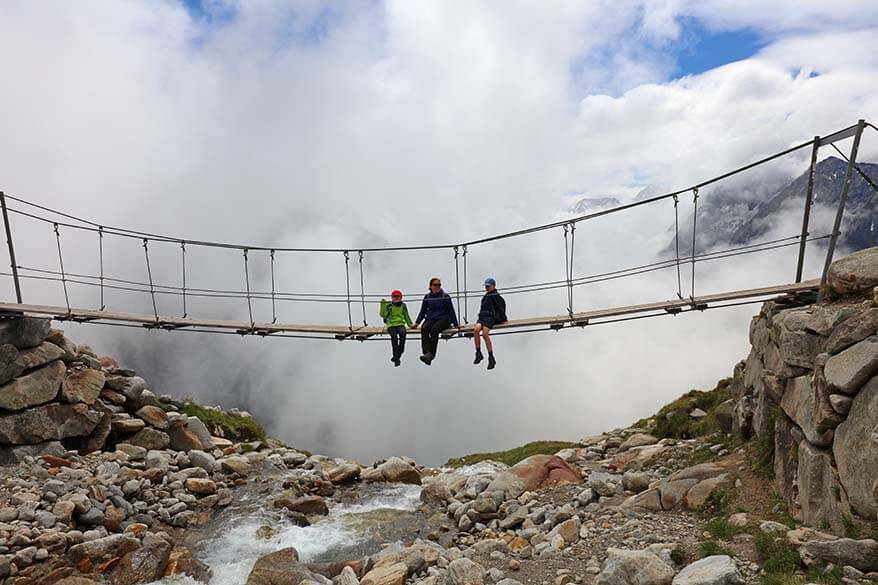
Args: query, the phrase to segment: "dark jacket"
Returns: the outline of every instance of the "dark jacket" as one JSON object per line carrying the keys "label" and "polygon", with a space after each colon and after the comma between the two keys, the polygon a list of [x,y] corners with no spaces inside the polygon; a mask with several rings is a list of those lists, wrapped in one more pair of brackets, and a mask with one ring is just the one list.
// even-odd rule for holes
{"label": "dark jacket", "polygon": [[419,324],[425,320],[436,321],[434,320],[448,319],[454,328],[459,326],[457,317],[451,297],[443,290],[437,293],[428,293],[423,299],[419,314],[416,319],[416,323]]}
{"label": "dark jacket", "polygon": [[508,321],[506,313],[506,305],[504,300],[497,290],[484,294],[481,300],[479,315],[480,320],[486,319],[498,324]]}

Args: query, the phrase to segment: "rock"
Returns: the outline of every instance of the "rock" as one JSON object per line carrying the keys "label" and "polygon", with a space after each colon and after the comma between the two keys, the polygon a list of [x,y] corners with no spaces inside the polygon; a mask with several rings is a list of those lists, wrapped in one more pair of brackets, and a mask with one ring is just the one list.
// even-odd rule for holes
{"label": "rock", "polygon": [[376,567],[364,575],[360,581],[360,585],[404,585],[407,577],[407,566],[401,562],[397,562]]}
{"label": "rock", "polygon": [[67,553],[67,558],[83,572],[90,572],[95,567],[108,560],[125,555],[140,548],[140,541],[131,534],[114,534],[109,536],[88,541],[71,546]]}
{"label": "rock", "polygon": [[582,479],[578,471],[560,457],[545,455],[535,455],[525,459],[507,470],[497,474],[485,490],[489,492],[500,491],[506,494],[507,499],[514,498],[526,491],[533,491],[545,484],[582,484]]}
{"label": "rock", "polygon": [[878,444],[874,439],[875,428],[878,423],[878,376],[867,383],[853,400],[848,418],[836,429],[833,450],[840,481],[850,501],[851,507],[860,515],[866,518],[874,519],[878,510],[873,495],[873,486],[878,477]]}
{"label": "rock", "polygon": [[190,450],[188,454],[191,465],[203,469],[209,473],[213,472],[215,465],[215,458],[210,454],[200,450]]}
{"label": "rock", "polygon": [[101,398],[106,402],[118,406],[124,406],[127,400],[125,396],[122,394],[106,387],[104,387],[101,392]]}
{"label": "rock", "polygon": [[844,531],[842,517],[850,513],[848,501],[833,471],[830,453],[804,441],[799,445],[798,475],[798,498],[802,513],[802,521],[806,524],[817,526],[826,525],[830,526],[834,532]]}
{"label": "rock", "polygon": [[866,572],[878,571],[878,542],[872,539],[864,540],[855,540],[847,538],[829,541],[821,540],[812,540],[805,542],[800,550],[804,562],[808,565],[824,566],[830,563],[840,566],[851,566],[861,571]]}
{"label": "rock", "polygon": [[813,367],[815,356],[822,350],[820,337],[805,331],[793,331],[782,329],[778,344],[778,348],[784,362],[790,366],[808,369]]}
{"label": "rock", "polygon": [[170,446],[173,450],[187,452],[193,450],[203,450],[204,446],[195,434],[188,430],[187,426],[171,426],[167,431],[167,435],[169,436]]}
{"label": "rock", "polygon": [[878,285],[878,248],[870,248],[858,251],[832,263],[828,273],[828,284],[832,291],[840,295],[844,295],[868,290]]}
{"label": "rock", "polygon": [[66,402],[74,403],[79,402],[91,405],[96,401],[100,394],[104,384],[104,375],[101,371],[89,368],[79,370],[75,371],[66,377],[63,382],[61,388],[61,399]]}
{"label": "rock", "polygon": [[195,558],[187,547],[182,545],[177,545],[172,548],[166,565],[163,572],[163,577],[170,577],[186,575],[201,583],[209,583],[212,576],[212,571],[207,565]]}
{"label": "rock", "polygon": [[245,476],[252,472],[252,466],[249,462],[246,457],[240,456],[230,456],[220,460],[222,469],[228,473],[237,473],[238,475]]}
{"label": "rock", "polygon": [[699,419],[703,418],[707,416],[707,413],[703,410],[699,408],[694,408],[689,414],[691,418],[695,419]]}
{"label": "rock", "polygon": [[331,469],[328,473],[328,478],[330,482],[337,485],[354,482],[360,477],[360,469],[359,465],[349,463],[337,466]]}
{"label": "rock", "polygon": [[728,520],[729,524],[734,527],[742,528],[747,526],[749,522],[749,515],[745,512],[739,512],[731,515]]}
{"label": "rock", "polygon": [[797,497],[798,450],[799,444],[796,435],[801,434],[801,430],[797,428],[783,412],[779,412],[775,420],[774,439],[774,467],[775,485],[780,495],[794,513],[798,506],[796,502]]}
{"label": "rock", "polygon": [[326,515],[330,512],[325,501],[321,496],[314,495],[295,498],[290,498],[282,497],[274,500],[273,504],[275,508],[282,508],[307,515]]}
{"label": "rock", "polygon": [[843,420],[831,407],[828,396],[821,383],[812,384],[812,376],[807,375],[795,378],[789,381],[781,402],[781,408],[800,428],[811,443],[820,446],[829,446],[832,441],[832,430]]}
{"label": "rock", "polygon": [[294,548],[288,547],[259,558],[254,565],[246,581],[246,585],[298,585],[307,581],[321,583],[325,583],[326,579],[310,571],[303,565],[299,564],[298,552]]}
{"label": "rock", "polygon": [[103,413],[89,409],[86,404],[65,404],[51,403],[0,417],[0,443],[18,445],[39,443],[72,437],[84,437],[89,435],[103,418]]}
{"label": "rock", "polygon": [[149,450],[158,450],[167,449],[170,444],[170,437],[165,433],[156,429],[145,427],[136,434],[128,439],[129,443],[136,446],[142,447]]}
{"label": "rock", "polygon": [[381,475],[385,482],[402,483],[420,485],[421,481],[420,473],[411,465],[396,457],[392,457],[377,467]]}
{"label": "rock", "polygon": [[111,582],[115,585],[134,585],[142,583],[151,583],[161,578],[164,574],[164,568],[168,561],[172,547],[170,543],[156,535],[149,533],[144,536],[140,548],[125,554],[111,570],[109,574]]}
{"label": "rock", "polygon": [[116,449],[126,454],[130,460],[135,461],[143,460],[147,454],[147,450],[143,447],[138,446],[127,443],[117,443]]}
{"label": "rock", "polygon": [[852,403],[852,397],[839,394],[830,394],[829,399],[830,405],[835,412],[842,416],[846,416],[850,411]]}
{"label": "rock", "polygon": [[84,577],[78,576],[68,576],[56,581],[54,585],[100,585],[99,583],[93,580]]}
{"label": "rock", "polygon": [[715,491],[726,488],[733,484],[733,478],[727,474],[721,474],[721,475],[700,481],[689,489],[683,499],[683,503],[686,508],[692,510],[701,510],[707,503],[709,498]]}
{"label": "rock", "polygon": [[45,341],[49,334],[51,320],[46,318],[24,317],[10,319],[0,322],[0,345],[9,344],[14,346],[18,349],[23,349],[38,346]]}
{"label": "rock", "polygon": [[716,555],[703,558],[685,567],[672,581],[672,585],[743,585],[744,580],[731,557],[724,555]]}
{"label": "rock", "polygon": [[878,308],[871,308],[857,314],[857,315],[844,321],[833,330],[825,344],[824,350],[831,354],[837,353],[857,343],[878,332]]}
{"label": "rock", "polygon": [[46,364],[55,360],[61,360],[64,356],[66,352],[54,344],[47,341],[35,347],[21,350],[18,355],[22,362],[26,371]]}
{"label": "rock", "polygon": [[22,373],[26,368],[24,362],[20,357],[17,348],[10,344],[0,345],[0,385],[5,384]]}
{"label": "rock", "polygon": [[56,360],[24,376],[15,379],[0,387],[0,409],[16,411],[48,402],[56,398],[66,371],[63,361]]}
{"label": "rock", "polygon": [[878,372],[878,336],[873,335],[857,343],[840,353],[829,358],[824,369],[826,380],[831,389],[844,394],[854,394],[873,376]]}
{"label": "rock", "polygon": [[0,465],[7,465],[21,463],[30,458],[35,458],[47,455],[61,456],[65,455],[67,451],[59,441],[49,441],[35,445],[26,445],[11,447],[0,447]]}
{"label": "rock", "polygon": [[208,495],[216,493],[217,487],[215,482],[206,478],[190,478],[185,480],[185,487],[189,492],[200,495]]}
{"label": "rock", "polygon": [[622,480],[623,488],[634,493],[640,493],[648,488],[651,480],[648,474],[640,472],[629,471],[623,474]]}
{"label": "rock", "polygon": [[631,448],[652,445],[658,443],[659,439],[651,435],[643,433],[635,433],[627,438],[619,447],[619,451],[626,451]]}
{"label": "rock", "polygon": [[653,553],[648,551],[635,551],[609,548],[601,571],[594,580],[594,585],[669,585],[674,577],[674,570]]}
{"label": "rock", "polygon": [[96,507],[92,507],[84,512],[77,515],[76,520],[78,524],[86,526],[97,526],[105,524],[106,518],[104,512],[100,509]]}
{"label": "rock", "polygon": [[733,428],[734,406],[735,402],[732,398],[721,403],[714,408],[713,415],[721,431],[726,434],[729,434],[733,432]]}
{"label": "rock", "polygon": [[203,446],[203,449],[207,451],[211,451],[218,448],[204,423],[198,418],[194,416],[189,416],[187,422],[187,427],[190,432],[194,433]]}
{"label": "rock", "polygon": [[430,506],[434,506],[438,507],[444,505],[452,500],[453,496],[450,489],[443,483],[439,481],[432,481],[423,486],[420,495],[420,501]]}
{"label": "rock", "polygon": [[116,433],[126,434],[135,433],[145,428],[147,424],[142,419],[136,418],[131,418],[126,416],[126,418],[121,418],[115,417],[112,421],[112,428]]}
{"label": "rock", "polygon": [[140,398],[146,386],[145,380],[137,376],[112,376],[106,379],[106,385],[111,389],[121,393],[128,399],[136,403]]}
{"label": "rock", "polygon": [[483,585],[485,581],[485,571],[483,567],[467,558],[460,558],[449,562],[445,579],[445,585]]}
{"label": "rock", "polygon": [[169,425],[167,416],[164,410],[155,406],[148,405],[138,409],[134,416],[136,416],[144,421],[151,426],[160,430],[167,430]]}
{"label": "rock", "polygon": [[579,533],[581,524],[578,517],[573,517],[573,518],[566,520],[555,526],[549,534],[550,541],[556,534],[561,536],[564,542],[568,544],[576,543],[579,539]]}

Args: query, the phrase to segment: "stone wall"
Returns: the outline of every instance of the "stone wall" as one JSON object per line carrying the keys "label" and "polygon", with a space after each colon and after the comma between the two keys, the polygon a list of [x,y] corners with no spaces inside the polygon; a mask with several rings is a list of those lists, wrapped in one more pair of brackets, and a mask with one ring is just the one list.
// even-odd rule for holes
{"label": "stone wall", "polygon": [[733,385],[733,430],[745,438],[756,437],[773,446],[776,487],[797,521],[843,533],[848,514],[875,521],[878,486],[878,312],[878,248],[871,248],[838,261],[831,266],[825,301],[805,306],[793,300],[766,302],[750,324],[751,350],[746,360],[736,366]]}
{"label": "stone wall", "polygon": [[75,346],[61,331],[51,329],[49,319],[23,317],[0,320],[0,465],[16,463],[28,457],[47,455],[63,456],[70,449],[84,454],[103,449],[113,450],[118,442],[148,449],[199,450],[213,451],[219,445],[200,419],[162,409],[155,395],[147,389],[145,380],[130,370],[120,367],[113,358],[97,356],[87,345]]}

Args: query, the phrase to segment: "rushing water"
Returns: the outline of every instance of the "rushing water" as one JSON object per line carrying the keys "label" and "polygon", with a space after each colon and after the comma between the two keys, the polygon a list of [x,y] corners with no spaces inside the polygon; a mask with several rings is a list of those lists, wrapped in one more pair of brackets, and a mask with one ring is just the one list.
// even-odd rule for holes
{"label": "rushing water", "polygon": [[[254,563],[259,557],[286,547],[295,547],[303,562],[312,562],[351,559],[376,552],[382,543],[393,540],[395,535],[416,532],[421,519],[415,511],[419,505],[420,486],[395,484],[364,485],[358,486],[354,503],[330,503],[330,515],[307,527],[299,527],[281,518],[278,512],[270,508],[270,500],[263,495],[248,492],[240,493],[234,504],[220,514],[197,544],[197,556],[213,570],[211,585],[244,585]],[[187,577],[161,580],[162,585],[194,585],[195,581]]]}

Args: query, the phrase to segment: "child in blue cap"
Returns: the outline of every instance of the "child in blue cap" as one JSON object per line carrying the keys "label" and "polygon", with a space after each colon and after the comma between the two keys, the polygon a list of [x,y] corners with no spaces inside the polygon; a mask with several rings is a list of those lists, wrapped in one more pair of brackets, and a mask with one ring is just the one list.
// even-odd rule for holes
{"label": "child in blue cap", "polygon": [[505,301],[497,290],[495,278],[488,277],[484,282],[485,294],[482,298],[477,322],[474,327],[475,360],[473,364],[479,364],[484,358],[481,349],[481,339],[483,336],[488,352],[488,362],[487,369],[494,369],[496,362],[493,351],[492,341],[490,337],[490,330],[497,325],[507,321]]}

